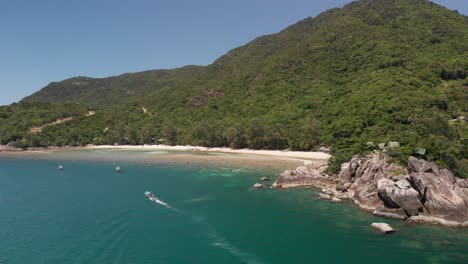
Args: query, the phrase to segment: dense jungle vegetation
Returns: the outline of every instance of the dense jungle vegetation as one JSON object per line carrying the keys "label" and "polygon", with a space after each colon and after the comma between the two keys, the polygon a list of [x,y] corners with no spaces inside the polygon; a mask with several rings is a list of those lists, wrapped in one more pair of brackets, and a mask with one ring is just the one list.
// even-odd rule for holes
{"label": "dense jungle vegetation", "polygon": [[[348,160],[352,155],[378,149],[378,144],[393,141],[400,142],[400,147],[386,149],[396,160],[404,162],[409,155],[425,150],[424,157],[453,169],[458,176],[468,177],[468,130],[465,119],[468,109],[468,17],[425,0],[361,0],[301,21],[274,35],[264,36],[231,51],[206,67],[194,66],[166,71],[151,71],[101,79],[79,77],[52,84],[17,104],[0,107],[0,144],[11,144],[24,148],[28,147],[100,144],[151,144],[162,142],[169,144],[189,144],[213,147],[226,146],[237,148],[311,150],[327,143],[334,150],[330,169],[336,172],[340,163]],[[29,128],[49,123],[60,117],[75,117],[72,121],[58,125],[45,127],[40,133],[31,133]],[[96,111],[95,115],[87,117],[83,114],[90,110]]]}

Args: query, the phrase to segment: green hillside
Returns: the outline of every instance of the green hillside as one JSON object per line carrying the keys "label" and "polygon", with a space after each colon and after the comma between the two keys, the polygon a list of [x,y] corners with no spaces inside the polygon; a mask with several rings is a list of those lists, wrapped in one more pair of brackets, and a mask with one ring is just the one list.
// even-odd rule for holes
{"label": "green hillside", "polygon": [[[121,102],[99,111],[91,118],[82,118],[60,125],[48,127],[38,134],[24,134],[25,140],[36,145],[125,144],[153,143],[159,138],[170,144],[192,144],[208,146],[230,146],[235,148],[296,149],[307,150],[317,148],[319,143],[331,145],[334,151],[332,169],[355,154],[373,150],[380,142],[398,141],[402,147],[389,150],[396,160],[404,160],[418,148],[427,149],[426,158],[437,161],[455,170],[460,175],[468,176],[468,129],[463,118],[468,111],[468,18],[426,0],[360,0],[339,9],[333,9],[313,18],[308,18],[276,34],[262,37],[231,51],[206,67],[197,69],[197,73],[170,85],[161,85],[155,90],[147,89],[144,96],[127,97],[112,90],[114,102]],[[68,92],[55,97],[58,93],[51,90],[50,101],[82,102],[79,95],[67,100]],[[118,87],[131,87],[131,83],[121,83]],[[78,133],[80,138],[69,136]],[[92,105],[107,105],[101,102]],[[27,101],[39,100],[33,97]]]}
{"label": "green hillside", "polygon": [[118,76],[106,78],[74,77],[60,82],[53,82],[39,91],[23,99],[24,102],[32,102],[77,103],[87,106],[98,107],[106,107],[118,104],[131,98],[139,97],[162,88],[179,85],[183,81],[188,80],[196,76],[203,67],[199,66],[188,66],[171,70],[154,70],[136,73],[129,73]]}

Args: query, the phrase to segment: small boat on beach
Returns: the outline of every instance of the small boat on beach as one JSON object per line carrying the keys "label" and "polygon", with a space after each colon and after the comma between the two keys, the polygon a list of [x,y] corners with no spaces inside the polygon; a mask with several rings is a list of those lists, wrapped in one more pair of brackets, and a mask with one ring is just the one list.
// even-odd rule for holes
{"label": "small boat on beach", "polygon": [[155,196],[150,192],[149,191],[145,191],[145,196],[150,200],[163,205],[167,206],[168,204],[162,201]]}

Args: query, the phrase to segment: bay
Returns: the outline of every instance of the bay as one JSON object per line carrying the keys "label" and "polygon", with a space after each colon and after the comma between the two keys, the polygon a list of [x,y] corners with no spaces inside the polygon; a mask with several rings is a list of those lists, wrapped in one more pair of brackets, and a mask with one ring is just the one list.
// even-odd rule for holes
{"label": "bay", "polygon": [[[251,190],[251,186],[264,176],[275,176],[281,168],[252,163],[242,166],[238,163],[186,163],[149,162],[148,153],[83,151],[77,152],[36,155],[0,156],[0,263],[377,263],[468,263],[468,230],[425,225],[413,225],[374,216],[361,211],[351,203],[335,204],[316,199],[315,190]],[[397,229],[397,233],[384,236],[368,226],[373,222],[388,222]],[[147,200],[143,194],[147,189],[169,205],[165,206]],[[114,172],[117,165],[123,169],[121,173]],[[57,171],[58,164],[65,166],[63,171]]]}

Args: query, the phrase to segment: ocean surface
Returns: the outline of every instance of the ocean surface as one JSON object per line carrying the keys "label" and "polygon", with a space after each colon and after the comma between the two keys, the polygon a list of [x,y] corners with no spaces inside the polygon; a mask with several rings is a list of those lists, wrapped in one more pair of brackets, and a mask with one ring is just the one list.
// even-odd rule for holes
{"label": "ocean surface", "polygon": [[[92,151],[80,155],[65,153],[49,155],[44,159],[37,156],[0,156],[0,263],[179,263],[438,263],[468,263],[468,230],[447,228],[427,225],[410,225],[402,222],[376,217],[361,211],[351,203],[336,204],[318,200],[313,190],[267,190],[253,191],[249,188],[262,176],[274,176],[280,170],[255,166],[184,164],[169,164],[153,162],[141,162],[149,153]],[[396,234],[382,235],[368,225],[375,221],[391,223],[397,230]],[[143,194],[147,189],[169,205],[165,206],[149,201]],[[123,169],[121,173],[114,172],[117,165]],[[63,171],[57,171],[58,164],[65,166]]]}

